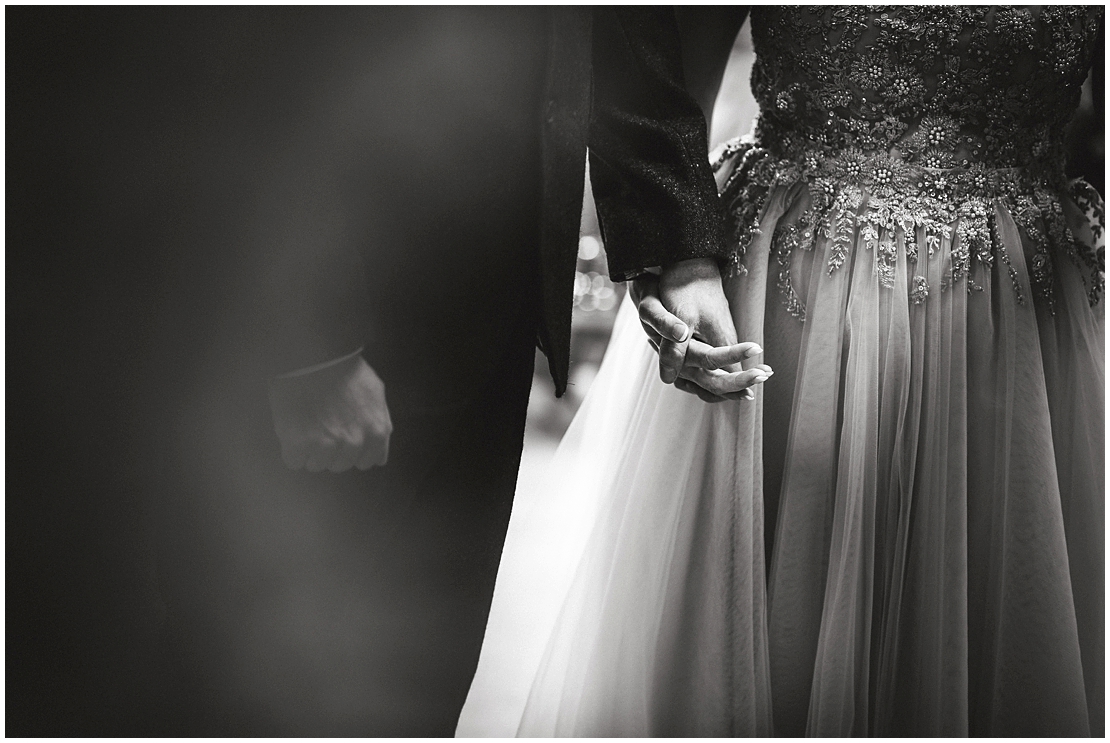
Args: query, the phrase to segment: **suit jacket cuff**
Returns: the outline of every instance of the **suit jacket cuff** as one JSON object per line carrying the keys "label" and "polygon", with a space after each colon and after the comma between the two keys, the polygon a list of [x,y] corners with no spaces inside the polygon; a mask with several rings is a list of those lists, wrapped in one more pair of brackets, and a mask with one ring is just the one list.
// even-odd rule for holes
{"label": "suit jacket cuff", "polygon": [[655,265],[666,265],[692,258],[725,256],[724,217],[708,157],[706,121],[699,105],[685,89],[678,33],[673,8],[598,9],[595,15],[593,107],[590,136],[590,175],[611,278],[624,281]]}

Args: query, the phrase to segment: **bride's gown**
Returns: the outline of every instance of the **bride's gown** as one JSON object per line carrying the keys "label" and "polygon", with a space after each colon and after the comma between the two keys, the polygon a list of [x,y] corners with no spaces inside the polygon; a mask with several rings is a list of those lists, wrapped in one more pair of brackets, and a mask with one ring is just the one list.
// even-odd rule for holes
{"label": "bride's gown", "polygon": [[719,186],[734,221],[736,252],[727,289],[740,339],[760,342],[775,373],[752,402],[709,405],[663,384],[630,304],[622,309],[605,362],[561,449],[550,488],[591,492],[591,524],[521,716],[521,735],[1099,735],[1103,724],[1103,382],[1101,199],[1087,184],[1064,179],[1061,143],[1101,30],[1102,8],[862,7],[758,8],[751,15],[757,60],[751,81],[762,115],[752,142],[733,141],[715,155]]}

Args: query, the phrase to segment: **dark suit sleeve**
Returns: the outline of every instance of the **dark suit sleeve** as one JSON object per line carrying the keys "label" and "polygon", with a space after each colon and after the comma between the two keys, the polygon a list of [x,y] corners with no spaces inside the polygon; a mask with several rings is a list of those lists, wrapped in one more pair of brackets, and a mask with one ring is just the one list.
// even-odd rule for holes
{"label": "dark suit sleeve", "polygon": [[681,45],[683,70],[686,89],[702,109],[707,120],[711,119],[712,110],[722,82],[725,69],[738,34],[748,14],[748,7],[732,5],[676,5],[675,14]]}
{"label": "dark suit sleeve", "polygon": [[[347,39],[342,23],[366,23],[359,14],[279,11],[259,35],[275,45],[299,26],[314,29],[295,44],[286,44],[287,66],[269,56],[257,64],[282,84],[263,86],[250,102],[251,121],[259,132],[257,149],[259,162],[250,195],[250,228],[246,231],[251,265],[244,279],[251,309],[251,335],[263,374],[270,376],[320,364],[371,346],[376,340],[370,309],[366,271],[359,240],[366,230],[359,220],[368,210],[361,191],[354,186],[357,160],[348,153],[366,150],[365,132],[370,126],[356,127],[345,124],[358,118],[348,95],[319,95],[319,90],[342,90],[352,72],[322,50],[330,39],[337,46]],[[319,113],[327,105],[328,115]]]}
{"label": "dark suit sleeve", "polygon": [[289,178],[295,188],[279,189],[267,210],[263,242],[257,247],[265,260],[258,273],[261,278],[256,306],[264,367],[268,374],[279,374],[326,362],[348,354],[373,341],[367,335],[369,320],[365,267],[357,249],[351,244],[350,233],[340,209],[334,204],[327,188],[314,189],[309,178]]}
{"label": "dark suit sleeve", "polygon": [[1095,117],[1101,129],[1104,119],[1105,77],[1105,59],[1104,55],[1105,37],[1104,13],[1100,10],[1098,16],[1100,28],[1096,38],[1096,42],[1093,55],[1092,70],[1092,92]]}
{"label": "dark suit sleeve", "polygon": [[594,64],[592,116],[589,140],[591,179],[612,279],[627,280],[652,267],[698,257],[722,257],[725,253],[723,212],[708,161],[706,120],[698,103],[686,90],[681,55],[681,42],[673,7],[625,7],[595,9],[593,50]]}

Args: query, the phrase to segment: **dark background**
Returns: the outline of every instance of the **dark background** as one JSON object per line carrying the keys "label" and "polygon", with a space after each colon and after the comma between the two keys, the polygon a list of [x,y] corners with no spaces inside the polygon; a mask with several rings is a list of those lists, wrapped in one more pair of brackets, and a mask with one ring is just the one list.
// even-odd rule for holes
{"label": "dark background", "polygon": [[[263,272],[255,235],[258,194],[281,161],[313,154],[288,151],[337,82],[382,63],[390,44],[374,31],[398,10],[13,8],[6,12],[7,36],[7,731],[15,735],[61,735],[353,733],[361,720],[328,706],[344,693],[389,699],[383,690],[362,684],[337,653],[382,617],[350,612],[352,584],[375,524],[389,524],[388,506],[358,499],[358,476],[325,480],[283,473],[267,415],[261,363],[253,345],[252,288]],[[297,638],[273,623],[332,611],[337,638],[312,647],[320,628],[305,628],[303,642],[286,647],[264,635]],[[306,555],[316,559],[312,575],[290,574]],[[273,554],[274,545],[294,545],[289,554]]]}
{"label": "dark background", "polygon": [[215,23],[210,12],[177,13],[169,26],[164,11],[20,8],[6,11],[7,35],[7,499],[7,732],[19,735],[137,734],[157,730],[165,676],[155,669],[165,613],[155,561],[157,534],[152,484],[164,481],[173,411],[180,410],[202,349],[227,301],[220,293],[222,229],[244,189],[227,167],[211,167],[221,158],[249,159],[249,141],[226,142],[227,124],[207,133],[204,123],[240,117],[246,102],[238,95],[257,74],[229,54],[252,24],[244,15],[225,14],[231,24]]}

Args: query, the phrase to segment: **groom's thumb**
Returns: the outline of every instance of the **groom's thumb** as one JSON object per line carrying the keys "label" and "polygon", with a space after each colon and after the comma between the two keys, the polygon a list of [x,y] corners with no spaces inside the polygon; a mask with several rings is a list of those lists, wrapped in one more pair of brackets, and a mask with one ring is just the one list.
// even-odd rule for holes
{"label": "groom's thumb", "polygon": [[737,343],[737,336],[731,314],[726,303],[722,306],[703,312],[699,319],[698,332],[706,343],[714,347],[728,346]]}

